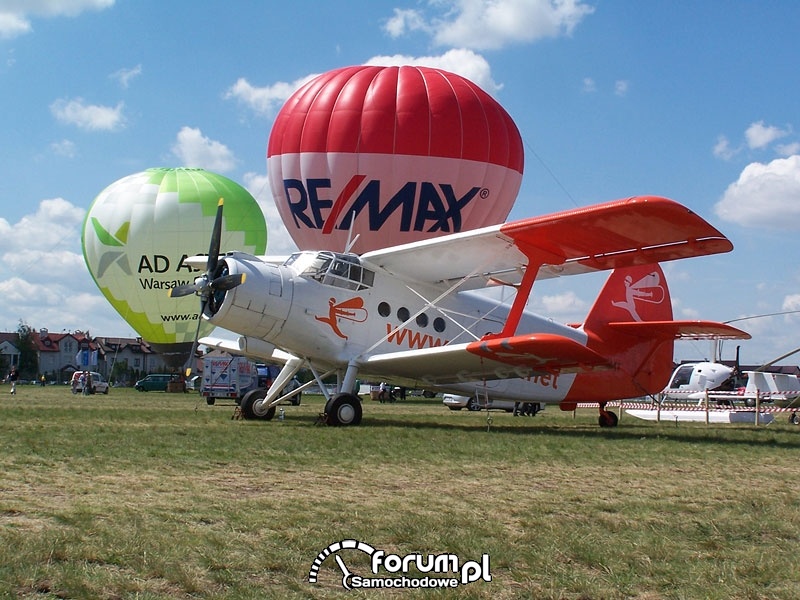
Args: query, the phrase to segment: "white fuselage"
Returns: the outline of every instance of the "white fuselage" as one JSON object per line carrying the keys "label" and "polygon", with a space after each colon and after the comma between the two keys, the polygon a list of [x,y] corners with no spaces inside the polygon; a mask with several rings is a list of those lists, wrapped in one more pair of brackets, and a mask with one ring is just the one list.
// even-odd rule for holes
{"label": "white fuselage", "polygon": [[[473,292],[446,293],[446,287],[409,285],[377,267],[358,263],[345,255],[306,252],[295,255],[282,265],[269,264],[259,258],[237,253],[225,258],[231,273],[246,272],[246,282],[230,291],[210,321],[224,329],[264,340],[323,369],[342,368],[371,356],[474,342],[486,334],[500,332],[505,323],[510,303]],[[474,395],[476,389],[485,390],[494,398],[557,402],[565,396],[575,378],[574,374],[541,373],[533,376],[491,379],[484,381],[460,381],[456,373],[444,384],[440,372],[436,372],[437,388],[455,393]],[[518,328],[523,333],[554,333],[585,343],[586,336],[580,329],[560,324],[531,313],[524,313]],[[370,373],[366,367],[359,371],[360,379],[385,378],[411,386],[426,386],[430,379],[421,371],[413,380],[390,378],[391,373]]]}

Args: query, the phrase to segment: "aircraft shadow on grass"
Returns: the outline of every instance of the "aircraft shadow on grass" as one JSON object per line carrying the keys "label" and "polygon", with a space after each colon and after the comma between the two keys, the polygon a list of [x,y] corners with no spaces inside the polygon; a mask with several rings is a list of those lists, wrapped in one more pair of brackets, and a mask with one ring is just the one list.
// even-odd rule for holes
{"label": "aircraft shadow on grass", "polygon": [[[415,420],[413,416],[400,418],[365,417],[364,424],[374,428],[407,428],[462,432],[466,434],[479,435],[483,434],[527,436],[564,438],[582,439],[603,437],[603,439],[625,441],[633,440],[645,442],[649,439],[656,439],[724,447],[735,447],[756,446],[759,450],[772,449],[800,449],[800,439],[775,440],[776,431],[765,426],[758,428],[752,426],[705,429],[694,427],[690,430],[665,421],[661,425],[632,423],[615,428],[598,429],[591,424],[557,425],[547,424],[512,426],[499,423],[494,418],[490,425],[485,418],[465,424]],[[310,415],[290,416],[292,421],[299,421],[313,425],[317,418]],[[749,438],[738,437],[744,434]]]}

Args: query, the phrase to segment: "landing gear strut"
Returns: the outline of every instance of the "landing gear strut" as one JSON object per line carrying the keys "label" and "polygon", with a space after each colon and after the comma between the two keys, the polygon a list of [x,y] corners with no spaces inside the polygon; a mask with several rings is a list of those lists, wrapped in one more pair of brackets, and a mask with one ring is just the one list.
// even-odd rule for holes
{"label": "landing gear strut", "polygon": [[598,423],[600,427],[616,427],[618,423],[618,418],[615,412],[607,411],[605,408],[607,403],[603,402],[599,406],[599,414]]}

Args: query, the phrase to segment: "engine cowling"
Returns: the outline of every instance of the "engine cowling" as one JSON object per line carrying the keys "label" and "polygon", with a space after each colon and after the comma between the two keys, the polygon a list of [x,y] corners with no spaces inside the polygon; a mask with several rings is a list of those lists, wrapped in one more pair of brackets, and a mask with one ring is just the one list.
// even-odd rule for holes
{"label": "engine cowling", "polygon": [[257,257],[241,253],[230,253],[223,258],[224,268],[232,275],[241,273],[245,275],[245,281],[231,290],[217,292],[207,305],[204,315],[212,324],[234,332],[263,339],[268,339],[277,335],[281,330],[287,318],[291,306],[293,286],[291,279],[284,273],[281,266],[265,262]]}

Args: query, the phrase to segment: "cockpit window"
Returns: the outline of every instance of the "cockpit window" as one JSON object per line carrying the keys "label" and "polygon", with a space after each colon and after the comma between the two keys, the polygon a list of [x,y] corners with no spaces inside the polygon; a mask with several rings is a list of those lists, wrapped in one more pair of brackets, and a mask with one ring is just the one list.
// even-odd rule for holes
{"label": "cockpit window", "polygon": [[671,388],[677,389],[685,385],[689,385],[694,366],[695,365],[685,365],[678,368],[669,386]]}
{"label": "cockpit window", "polygon": [[353,254],[347,254],[324,251],[323,252],[311,253],[304,252],[293,254],[284,264],[288,266],[293,266],[299,270],[301,275],[315,280],[326,285],[353,290],[360,290],[372,287],[374,280],[374,272],[362,267],[358,256]]}

